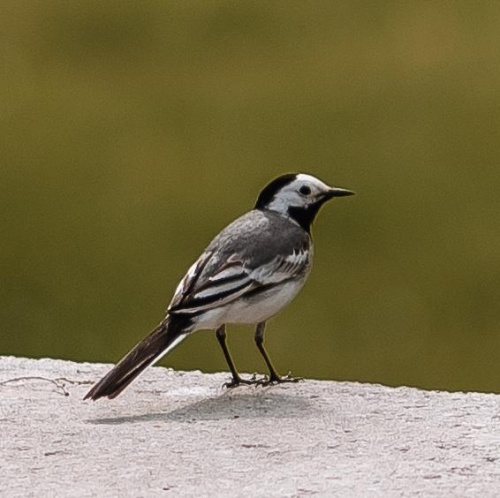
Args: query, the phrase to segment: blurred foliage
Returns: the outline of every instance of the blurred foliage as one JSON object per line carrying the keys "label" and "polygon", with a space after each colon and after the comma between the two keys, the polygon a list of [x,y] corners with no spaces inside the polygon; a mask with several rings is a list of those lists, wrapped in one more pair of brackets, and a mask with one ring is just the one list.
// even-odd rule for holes
{"label": "blurred foliage", "polygon": [[[0,354],[115,362],[159,321],[179,279],[219,229],[252,206],[260,188],[279,173],[301,170],[357,192],[357,197],[335,201],[324,209],[315,225],[316,257],[312,277],[293,305],[269,324],[267,338],[270,354],[281,371],[309,377],[414,385],[425,388],[500,391],[500,3],[494,2],[238,1],[97,1],[22,0],[3,2],[0,20],[0,196],[1,201],[0,292]],[[195,334],[161,363],[178,368],[211,371],[227,368],[211,331]],[[231,327],[230,344],[241,371],[266,371],[254,347],[250,329]]]}

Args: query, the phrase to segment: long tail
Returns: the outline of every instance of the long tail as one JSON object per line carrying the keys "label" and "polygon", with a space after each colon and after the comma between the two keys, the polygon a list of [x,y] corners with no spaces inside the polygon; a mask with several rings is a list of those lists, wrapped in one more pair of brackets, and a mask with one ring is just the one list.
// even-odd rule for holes
{"label": "long tail", "polygon": [[89,399],[96,400],[102,397],[114,398],[120,394],[142,371],[157,361],[163,356],[173,349],[186,335],[184,328],[173,323],[169,317],[159,324],[148,336],[141,341],[110,371],[98,382],[94,385],[83,399]]}

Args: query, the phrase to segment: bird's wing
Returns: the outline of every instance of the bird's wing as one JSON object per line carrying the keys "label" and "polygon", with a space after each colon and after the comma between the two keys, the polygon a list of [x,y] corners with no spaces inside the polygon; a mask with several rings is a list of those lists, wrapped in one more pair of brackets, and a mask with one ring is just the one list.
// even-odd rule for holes
{"label": "bird's wing", "polygon": [[203,253],[199,259],[193,264],[179,284],[168,309],[168,313],[194,313],[203,311],[207,309],[220,306],[235,299],[251,288],[254,284],[235,254],[222,263],[214,262],[214,253],[210,251]]}
{"label": "bird's wing", "polygon": [[252,266],[251,261],[246,261],[237,253],[232,254],[220,264],[214,265],[212,269],[207,271],[214,253],[206,252],[194,263],[178,286],[168,310],[169,313],[196,313],[225,305],[242,296],[261,287],[267,287],[298,276],[303,273],[308,264],[310,256],[308,249],[303,248],[292,251],[288,254],[275,257],[267,263]]}

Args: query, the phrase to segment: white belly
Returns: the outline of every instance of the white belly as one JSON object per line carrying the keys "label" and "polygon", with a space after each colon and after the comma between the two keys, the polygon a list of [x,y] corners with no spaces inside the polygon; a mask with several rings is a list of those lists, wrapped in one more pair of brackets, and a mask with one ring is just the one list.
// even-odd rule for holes
{"label": "white belly", "polygon": [[224,324],[256,324],[267,320],[278,313],[292,301],[304,285],[306,278],[290,281],[279,285],[253,297],[246,299],[238,299],[228,305],[208,311],[197,317],[194,330],[207,329],[215,329]]}

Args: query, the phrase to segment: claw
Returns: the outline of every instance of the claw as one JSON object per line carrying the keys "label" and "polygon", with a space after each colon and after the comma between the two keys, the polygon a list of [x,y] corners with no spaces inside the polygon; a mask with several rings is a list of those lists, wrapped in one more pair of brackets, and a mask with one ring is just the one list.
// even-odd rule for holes
{"label": "claw", "polygon": [[304,379],[300,377],[292,377],[291,372],[290,372],[285,376],[281,377],[277,376],[266,377],[258,382],[258,386],[259,385],[263,387],[271,385],[286,383],[295,383],[299,382]]}
{"label": "claw", "polygon": [[259,387],[264,387],[268,385],[269,385],[270,381],[268,376],[267,375],[262,378],[257,380],[256,382],[256,386]]}
{"label": "claw", "polygon": [[230,389],[238,387],[240,384],[241,386],[241,382],[235,382],[234,379],[232,381],[226,382],[223,384],[223,388]]}
{"label": "claw", "polygon": [[292,382],[296,383],[305,380],[301,377],[292,377],[292,372],[290,371],[285,377],[281,379],[281,382]]}
{"label": "claw", "polygon": [[257,379],[255,373],[251,379],[244,379],[240,377],[235,378],[235,377],[230,381],[223,384],[223,387],[229,389],[235,388],[241,385],[260,385],[262,381],[261,379]]}

